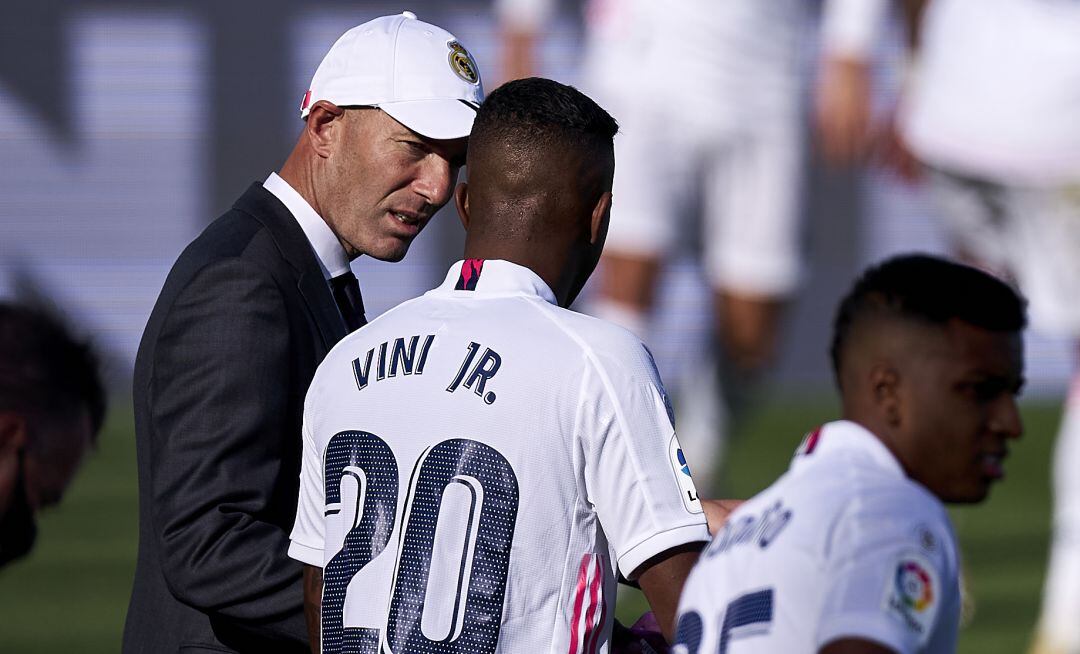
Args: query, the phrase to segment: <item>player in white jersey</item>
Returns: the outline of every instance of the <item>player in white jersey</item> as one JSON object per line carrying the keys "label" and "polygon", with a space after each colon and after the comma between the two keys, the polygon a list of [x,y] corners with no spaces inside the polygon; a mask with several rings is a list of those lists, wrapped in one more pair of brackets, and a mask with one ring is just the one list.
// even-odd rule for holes
{"label": "player in white jersey", "polygon": [[865,273],[839,307],[831,350],[845,417],[808,434],[785,475],[736,510],[705,552],[687,583],[680,604],[676,652],[683,654],[751,654],[764,653],[875,654],[954,653],[960,607],[957,545],[943,502],[968,503],[984,500],[992,483],[1001,478],[1009,440],[1020,436],[1022,427],[1015,398],[1022,384],[1022,331],[1025,324],[1024,303],[1008,285],[974,268],[931,257],[910,255],[891,259]]}
{"label": "player in white jersey", "polygon": [[320,365],[306,398],[301,496],[289,554],[306,564],[308,608],[321,607],[322,652],[561,653],[610,652],[616,580],[620,574],[639,583],[667,635],[672,637],[678,592],[708,534],[702,508],[676,437],[666,396],[650,354],[636,337],[618,326],[566,310],[596,265],[606,233],[611,197],[615,120],[583,94],[555,82],[533,78],[508,84],[492,93],[481,107],[472,132],[467,163],[471,182],[457,187],[458,210],[468,231],[464,261],[454,265],[441,287],[391,310],[341,342]]}

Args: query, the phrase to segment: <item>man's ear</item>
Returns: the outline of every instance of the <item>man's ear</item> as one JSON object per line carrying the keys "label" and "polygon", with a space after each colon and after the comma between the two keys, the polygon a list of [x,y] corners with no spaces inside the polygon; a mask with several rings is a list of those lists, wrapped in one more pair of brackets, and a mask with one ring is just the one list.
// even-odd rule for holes
{"label": "man's ear", "polygon": [[335,129],[339,127],[340,119],[344,113],[343,109],[325,100],[319,100],[311,107],[306,122],[304,131],[311,146],[315,153],[324,158],[329,157]]}
{"label": "man's ear", "polygon": [[467,182],[461,182],[456,186],[454,195],[457,211],[461,222],[467,233],[470,220],[469,209],[469,205],[468,186]]}
{"label": "man's ear", "polygon": [[15,490],[15,484],[18,474],[19,451],[25,445],[27,437],[26,420],[22,415],[11,411],[0,411],[0,513],[7,510],[12,496]]}
{"label": "man's ear", "polygon": [[27,426],[25,417],[18,413],[11,411],[0,411],[0,458],[13,454],[26,445],[27,433]]}
{"label": "man's ear", "polygon": [[602,245],[606,237],[610,216],[610,212],[612,201],[612,192],[606,191],[600,195],[592,212],[590,228],[590,244],[595,245]]}
{"label": "man's ear", "polygon": [[873,366],[870,371],[870,386],[872,394],[872,401],[879,414],[886,423],[893,427],[899,426],[903,415],[902,406],[901,379],[899,371],[893,365],[886,363],[880,363]]}

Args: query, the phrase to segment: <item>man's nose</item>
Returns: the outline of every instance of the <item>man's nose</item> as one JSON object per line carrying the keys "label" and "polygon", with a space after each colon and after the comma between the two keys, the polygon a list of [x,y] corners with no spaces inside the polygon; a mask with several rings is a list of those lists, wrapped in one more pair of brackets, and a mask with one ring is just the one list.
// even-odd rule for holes
{"label": "man's nose", "polygon": [[427,203],[438,209],[445,205],[451,197],[457,172],[457,168],[453,166],[445,158],[437,156],[431,156],[423,163],[413,186],[414,190],[425,199]]}
{"label": "man's nose", "polygon": [[994,432],[1002,435],[1007,438],[1019,438],[1023,432],[1023,426],[1019,408],[1013,395],[1008,394],[995,404],[994,413],[991,419],[991,428]]}

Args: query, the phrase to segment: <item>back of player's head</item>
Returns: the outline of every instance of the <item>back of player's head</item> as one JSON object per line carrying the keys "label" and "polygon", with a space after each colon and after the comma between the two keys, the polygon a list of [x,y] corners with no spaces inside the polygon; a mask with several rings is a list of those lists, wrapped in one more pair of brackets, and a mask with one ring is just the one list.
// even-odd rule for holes
{"label": "back of player's head", "polygon": [[614,119],[591,99],[572,87],[544,78],[528,78],[505,83],[489,95],[478,112],[470,137],[467,161],[471,203],[482,221],[469,231],[494,231],[507,234],[553,228],[544,218],[565,221],[590,209],[601,194],[611,189],[614,168],[613,139],[619,127]]}
{"label": "back of player's head", "polygon": [[458,210],[467,230],[465,257],[503,259],[530,268],[549,284],[561,305],[570,305],[595,267],[604,244],[610,212],[614,163],[613,138],[619,127],[605,110],[576,89],[545,78],[529,78],[506,83],[488,96],[474,120],[467,157],[468,181],[456,188]]}
{"label": "back of player's head", "polygon": [[479,109],[470,137],[469,165],[472,166],[474,158],[487,157],[510,150],[516,153],[534,153],[546,147],[557,146],[577,151],[610,155],[618,128],[616,121],[601,107],[577,89],[549,79],[532,77],[508,82],[491,93]]}
{"label": "back of player's head", "polygon": [[21,413],[29,420],[70,420],[86,410],[90,417],[92,434],[96,435],[104,419],[106,400],[95,354],[87,343],[76,340],[59,320],[44,311],[17,304],[0,302],[0,410]]}
{"label": "back of player's head", "polygon": [[978,269],[929,255],[909,254],[891,258],[866,270],[840,304],[834,320],[834,328],[830,354],[838,382],[855,332],[875,321],[905,321],[942,326],[955,319],[989,331],[1000,332],[1020,332],[1026,325],[1026,303],[1007,283]]}

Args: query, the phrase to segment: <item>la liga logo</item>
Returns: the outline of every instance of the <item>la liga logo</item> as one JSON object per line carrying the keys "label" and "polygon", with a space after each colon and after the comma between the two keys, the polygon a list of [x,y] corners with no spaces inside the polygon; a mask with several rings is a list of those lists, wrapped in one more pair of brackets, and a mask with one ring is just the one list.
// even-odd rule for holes
{"label": "la liga logo", "polygon": [[896,571],[895,583],[896,595],[903,605],[917,612],[922,612],[934,602],[932,577],[918,562],[908,560],[901,562]]}

